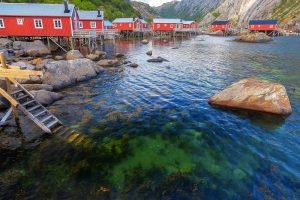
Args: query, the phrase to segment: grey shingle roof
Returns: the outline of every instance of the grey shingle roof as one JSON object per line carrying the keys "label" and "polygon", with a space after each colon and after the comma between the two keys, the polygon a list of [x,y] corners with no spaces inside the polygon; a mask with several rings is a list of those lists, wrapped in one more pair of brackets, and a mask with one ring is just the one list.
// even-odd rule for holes
{"label": "grey shingle roof", "polygon": [[69,17],[71,16],[75,6],[73,4],[69,4],[69,8],[70,12],[68,13],[64,13],[64,4],[44,4],[24,3],[0,3],[0,16],[56,16]]}
{"label": "grey shingle roof", "polygon": [[152,20],[154,21],[152,22],[157,23],[182,23],[182,20],[180,19],[166,19],[160,18],[156,18]]}
{"label": "grey shingle roof", "polygon": [[78,11],[79,18],[83,20],[102,20],[103,18],[103,13],[104,12],[100,11],[101,17],[97,17],[98,15],[98,11]]}

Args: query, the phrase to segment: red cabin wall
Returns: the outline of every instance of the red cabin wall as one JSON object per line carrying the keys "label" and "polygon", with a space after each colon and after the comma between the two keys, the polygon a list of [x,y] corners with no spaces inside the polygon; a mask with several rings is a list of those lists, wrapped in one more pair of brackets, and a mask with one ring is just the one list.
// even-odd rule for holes
{"label": "red cabin wall", "polygon": [[262,24],[260,25],[248,25],[248,30],[253,31],[272,31],[277,30],[277,24]]}
{"label": "red cabin wall", "polygon": [[[176,24],[177,25],[176,23],[152,23],[152,29],[155,31],[172,31],[176,29],[177,28]],[[179,28],[183,28],[183,24],[179,24]],[[159,24],[159,28],[158,26]]]}
{"label": "red cabin wall", "polygon": [[[124,23],[126,22],[118,23],[112,23],[115,25],[115,29],[119,31],[134,31],[132,30],[137,29],[138,25],[138,22],[140,25],[140,22],[138,21],[134,21],[136,22],[130,22],[130,23],[128,22]],[[131,23],[131,27],[130,26]],[[140,26],[141,28],[141,25]]]}
{"label": "red cabin wall", "polygon": [[[5,28],[0,28],[0,36],[64,36],[68,37],[72,36],[72,32],[71,25],[72,22],[71,17],[43,17],[21,16],[1,16],[0,14],[0,18],[4,20],[4,22]],[[41,19],[43,24],[43,28],[41,29],[36,29],[34,25],[34,19]],[[55,29],[53,20],[55,19],[60,19],[62,23],[62,29]],[[17,22],[17,18],[21,18],[25,20],[23,20],[23,25],[18,25]]]}
{"label": "red cabin wall", "polygon": [[[102,30],[103,28],[103,20],[80,20],[80,23],[82,23],[82,28],[78,28],[81,30]],[[96,28],[91,28],[91,22],[96,22]]]}
{"label": "red cabin wall", "polygon": [[212,31],[223,30],[221,31],[226,30],[229,28],[230,28],[230,24],[222,25],[219,24],[215,25],[211,25],[211,29]]}

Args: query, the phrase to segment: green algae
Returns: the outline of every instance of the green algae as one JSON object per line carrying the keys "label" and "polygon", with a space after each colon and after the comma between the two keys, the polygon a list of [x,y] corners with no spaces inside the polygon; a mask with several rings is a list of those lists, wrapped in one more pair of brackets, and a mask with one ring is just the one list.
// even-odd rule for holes
{"label": "green algae", "polygon": [[128,146],[130,153],[126,159],[119,163],[113,168],[111,177],[110,181],[119,188],[122,188],[125,183],[129,177],[133,177],[136,175],[135,172],[140,172],[139,176],[143,176],[150,172],[154,169],[161,171],[167,174],[170,174],[178,172],[185,173],[189,173],[193,171],[196,166],[191,155],[189,155],[181,149],[175,144],[165,139],[162,136],[158,135],[153,137],[142,136],[129,141]]}

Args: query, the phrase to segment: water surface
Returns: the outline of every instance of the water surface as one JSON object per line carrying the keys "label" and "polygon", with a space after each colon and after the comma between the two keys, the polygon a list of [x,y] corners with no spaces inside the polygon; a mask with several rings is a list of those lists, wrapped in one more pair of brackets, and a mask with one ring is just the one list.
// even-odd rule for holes
{"label": "water surface", "polygon": [[[80,131],[81,134],[88,137],[87,142],[82,145],[82,141],[64,142],[54,138],[49,138],[35,151],[28,153],[13,166],[13,170],[23,175],[21,187],[26,196],[57,198],[81,198],[158,199],[296,199],[300,198],[300,46],[300,37],[275,38],[273,42],[265,44],[233,43],[230,38],[201,36],[187,40],[172,40],[166,44],[159,40],[155,40],[144,46],[138,41],[117,41],[115,45],[108,43],[103,48],[110,53],[126,53],[126,59],[139,64],[138,68],[125,67],[121,70],[104,72],[94,79],[63,90],[64,99],[49,107],[65,124]],[[294,112],[286,118],[253,112],[224,110],[212,107],[206,103],[212,95],[238,80],[251,77],[256,77],[280,83],[286,86]],[[156,63],[146,63],[149,57],[144,53],[152,49],[154,55],[166,58],[170,62]]]}

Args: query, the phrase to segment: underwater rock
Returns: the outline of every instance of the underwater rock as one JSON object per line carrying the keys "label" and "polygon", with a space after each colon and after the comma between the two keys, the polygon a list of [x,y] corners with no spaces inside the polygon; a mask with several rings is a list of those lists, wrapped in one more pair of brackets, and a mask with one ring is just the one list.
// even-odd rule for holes
{"label": "underwater rock", "polygon": [[245,79],[233,84],[224,90],[215,95],[209,100],[209,104],[223,107],[234,108],[238,108],[271,113],[275,114],[286,115],[291,114],[292,110],[288,96],[285,88],[283,85],[269,82],[264,80],[250,79]]}
{"label": "underwater rock", "polygon": [[244,42],[257,43],[261,43],[273,41],[271,40],[273,39],[264,33],[258,32],[260,33],[250,33],[241,35],[238,39],[234,40],[237,41]]}
{"label": "underwater rock", "polygon": [[84,57],[80,52],[79,50],[71,50],[67,52],[65,56],[66,60],[73,60],[77,59],[84,58]]}
{"label": "underwater rock", "polygon": [[119,65],[120,65],[120,64],[119,60],[115,59],[102,59],[104,60],[100,60],[97,64],[100,66],[105,67],[115,67]]}
{"label": "underwater rock", "polygon": [[168,60],[161,57],[156,57],[158,58],[153,58],[146,61],[149,62],[155,62],[153,63],[157,62],[155,63],[160,63],[164,61],[168,62]]}
{"label": "underwater rock", "polygon": [[235,169],[233,172],[234,177],[240,180],[245,178],[247,176],[245,172],[240,169]]}
{"label": "underwater rock", "polygon": [[32,90],[34,91],[30,91],[33,96],[34,96],[37,101],[43,105],[49,105],[58,100],[63,98],[63,96],[62,95],[57,93],[44,90]]}

